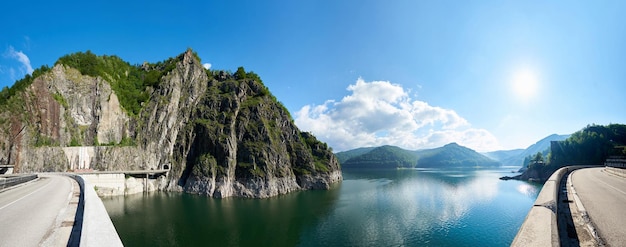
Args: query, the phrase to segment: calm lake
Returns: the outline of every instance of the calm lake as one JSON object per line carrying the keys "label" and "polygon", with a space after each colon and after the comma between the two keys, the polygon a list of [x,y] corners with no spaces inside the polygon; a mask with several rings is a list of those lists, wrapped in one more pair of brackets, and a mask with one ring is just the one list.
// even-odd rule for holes
{"label": "calm lake", "polygon": [[107,198],[103,201],[125,246],[508,246],[512,241],[539,192],[541,185],[511,180],[502,182],[498,177],[511,175],[512,167],[497,169],[436,170],[430,169],[412,170],[344,171],[344,182],[327,191],[303,191],[267,199],[244,199],[236,198],[216,199],[194,195],[164,192]]}

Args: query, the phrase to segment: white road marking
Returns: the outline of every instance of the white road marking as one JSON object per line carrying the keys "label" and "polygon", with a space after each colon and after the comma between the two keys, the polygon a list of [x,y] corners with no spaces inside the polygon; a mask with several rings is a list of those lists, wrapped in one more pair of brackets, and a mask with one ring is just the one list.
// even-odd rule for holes
{"label": "white road marking", "polygon": [[0,207],[0,211],[1,210],[21,200],[47,187],[50,183],[49,181],[47,184],[32,192],[6,205],[2,207]]}
{"label": "white road marking", "polygon": [[594,176],[597,181],[617,191],[625,195],[626,195],[626,192],[623,191],[611,185],[609,185],[609,184]]}

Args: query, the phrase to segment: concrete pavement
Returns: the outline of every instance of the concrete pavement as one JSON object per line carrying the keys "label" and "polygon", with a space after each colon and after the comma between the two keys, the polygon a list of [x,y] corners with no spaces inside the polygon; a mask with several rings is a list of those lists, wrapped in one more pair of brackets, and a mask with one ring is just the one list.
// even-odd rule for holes
{"label": "concrete pavement", "polygon": [[626,229],[623,224],[626,220],[626,183],[626,178],[615,176],[604,171],[604,168],[588,168],[575,171],[571,174],[571,181],[582,204],[586,210],[591,221],[597,230],[600,237],[604,243],[610,246],[621,246],[626,240]]}
{"label": "concrete pavement", "polygon": [[[65,220],[75,214],[75,205],[74,212],[70,212],[72,207],[68,207],[73,197],[75,191],[79,191],[77,184],[74,180],[66,176],[58,175],[41,175],[39,179],[15,187],[0,193],[0,246],[11,246],[66,245],[73,220],[69,222]],[[70,230],[60,231],[63,228]]]}

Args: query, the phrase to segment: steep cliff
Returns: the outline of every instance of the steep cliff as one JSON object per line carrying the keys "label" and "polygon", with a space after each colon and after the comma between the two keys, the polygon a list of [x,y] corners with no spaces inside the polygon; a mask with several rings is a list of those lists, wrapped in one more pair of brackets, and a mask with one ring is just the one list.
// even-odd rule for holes
{"label": "steep cliff", "polygon": [[216,197],[228,197],[232,196],[264,198],[303,189],[325,189],[342,179],[339,164],[329,148],[309,133],[301,132],[294,124],[288,112],[271,94],[256,74],[239,69],[236,73],[205,70],[192,50],[157,64],[144,63],[140,66],[133,66],[114,56],[96,56],[88,52],[69,55],[61,58],[52,69],[43,68],[0,94],[0,163],[15,165],[15,170],[21,172],[46,171],[62,171],[80,169],[115,170],[130,170],[171,169],[159,189],[204,194]]}

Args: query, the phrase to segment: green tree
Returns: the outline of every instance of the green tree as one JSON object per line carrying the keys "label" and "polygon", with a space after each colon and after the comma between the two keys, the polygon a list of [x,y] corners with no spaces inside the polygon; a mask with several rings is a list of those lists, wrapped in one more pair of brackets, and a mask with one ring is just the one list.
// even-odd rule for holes
{"label": "green tree", "polygon": [[544,158],[542,153],[540,152],[536,152],[538,153],[534,155],[532,161],[534,163],[544,163]]}
{"label": "green tree", "polygon": [[244,79],[246,78],[246,73],[244,68],[242,67],[238,67],[238,68],[234,75],[235,76],[237,80]]}
{"label": "green tree", "polygon": [[13,86],[9,88],[5,86],[0,93],[0,105],[5,105],[9,99],[17,93],[25,90],[29,86],[31,85],[34,79],[46,73],[51,70],[47,65],[44,65],[39,68],[34,70],[31,75],[27,73],[24,78],[16,81]]}
{"label": "green tree", "polygon": [[148,94],[146,88],[151,87],[155,88],[159,86],[161,78],[170,72],[175,69],[177,61],[182,57],[170,58],[167,60],[153,64],[145,63],[144,66],[132,65],[116,56],[98,56],[89,51],[83,52],[79,52],[63,56],[55,63],[62,64],[77,69],[84,75],[99,76],[108,81],[117,95],[122,106],[131,115],[137,116],[142,108],[142,103],[148,100]]}

